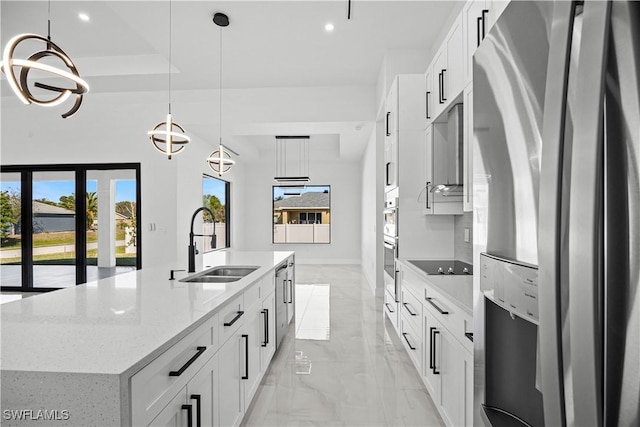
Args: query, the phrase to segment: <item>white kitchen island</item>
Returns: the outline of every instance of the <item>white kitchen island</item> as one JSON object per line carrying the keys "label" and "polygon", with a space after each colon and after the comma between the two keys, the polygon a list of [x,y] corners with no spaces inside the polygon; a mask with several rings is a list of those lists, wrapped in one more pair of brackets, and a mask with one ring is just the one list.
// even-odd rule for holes
{"label": "white kitchen island", "polygon": [[[90,425],[121,426],[157,424],[156,417],[176,399],[202,367],[210,366],[213,377],[218,382],[218,353],[222,354],[229,343],[240,349],[244,342],[232,337],[244,338],[245,351],[240,351],[235,365],[243,365],[235,377],[251,377],[251,387],[237,383],[239,413],[230,422],[239,423],[256,387],[275,350],[274,321],[274,271],[281,264],[293,261],[293,252],[252,252],[224,251],[216,254],[210,266],[227,265],[259,266],[257,270],[237,281],[226,283],[191,283],[178,281],[187,273],[176,273],[176,280],[169,280],[169,268],[149,268],[4,304],[1,313],[1,395],[3,425]],[[197,406],[174,414],[175,421],[200,416],[202,402],[198,399]],[[247,357],[253,343],[258,344],[258,356]],[[170,376],[169,371],[177,371],[186,366],[178,376]],[[216,410],[214,425],[223,422]],[[228,373],[231,366],[220,366]],[[215,388],[215,403],[220,396]]]}

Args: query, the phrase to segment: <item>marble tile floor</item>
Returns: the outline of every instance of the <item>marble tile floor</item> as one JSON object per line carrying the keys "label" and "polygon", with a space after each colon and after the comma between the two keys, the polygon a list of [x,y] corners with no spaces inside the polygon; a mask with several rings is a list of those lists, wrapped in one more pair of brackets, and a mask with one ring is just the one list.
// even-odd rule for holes
{"label": "marble tile floor", "polygon": [[242,423],[243,426],[442,426],[444,424],[410,360],[382,310],[382,295],[373,295],[359,265],[296,265],[296,323],[291,324],[288,333],[276,354]]}

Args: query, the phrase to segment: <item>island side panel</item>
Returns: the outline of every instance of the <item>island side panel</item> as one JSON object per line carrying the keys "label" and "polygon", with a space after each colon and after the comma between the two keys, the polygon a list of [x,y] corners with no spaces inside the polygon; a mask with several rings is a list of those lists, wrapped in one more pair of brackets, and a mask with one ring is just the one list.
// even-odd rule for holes
{"label": "island side panel", "polygon": [[121,406],[122,392],[119,376],[115,375],[54,373],[44,372],[3,371],[1,373],[1,414],[3,426],[110,426],[126,425],[128,422],[123,423],[123,413]]}

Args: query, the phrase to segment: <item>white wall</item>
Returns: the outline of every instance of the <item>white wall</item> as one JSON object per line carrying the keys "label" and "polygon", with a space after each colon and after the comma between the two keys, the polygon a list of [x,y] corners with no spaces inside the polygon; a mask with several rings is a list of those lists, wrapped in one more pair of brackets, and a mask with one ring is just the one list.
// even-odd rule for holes
{"label": "white wall", "polygon": [[382,235],[383,183],[380,177],[383,176],[382,159],[383,139],[378,134],[383,132],[381,123],[371,134],[367,147],[362,159],[361,222],[361,241],[362,269],[373,292],[378,287],[383,287],[382,279],[382,251],[381,247]]}
{"label": "white wall", "polygon": [[310,185],[331,185],[331,244],[272,244],[272,191],[274,172],[275,157],[269,157],[259,163],[245,164],[244,170],[243,209],[240,218],[242,222],[242,240],[238,243],[241,250],[292,250],[296,252],[296,263],[360,263],[361,257],[360,243],[361,201],[361,169],[359,163],[309,162]]}

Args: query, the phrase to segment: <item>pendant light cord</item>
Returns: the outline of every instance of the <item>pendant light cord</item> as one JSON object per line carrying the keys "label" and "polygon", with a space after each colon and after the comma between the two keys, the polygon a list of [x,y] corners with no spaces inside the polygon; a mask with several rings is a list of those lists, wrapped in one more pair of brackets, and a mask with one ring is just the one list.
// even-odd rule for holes
{"label": "pendant light cord", "polygon": [[172,80],[171,72],[172,56],[172,4],[171,0],[169,0],[169,60],[168,71],[169,87],[168,102],[169,114],[171,114],[171,102]]}
{"label": "pendant light cord", "polygon": [[[49,0],[48,3],[48,11],[47,38],[50,43],[51,39],[51,0]],[[46,47],[50,48],[50,44]]]}

